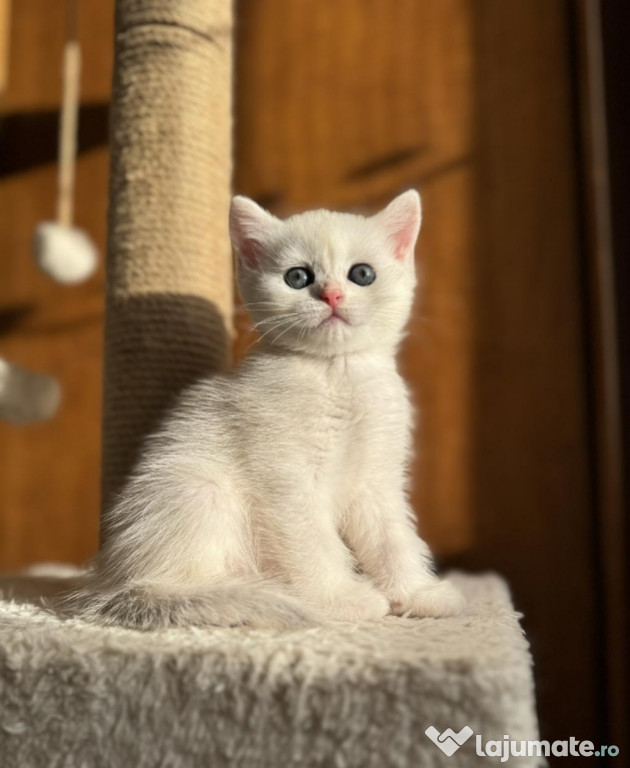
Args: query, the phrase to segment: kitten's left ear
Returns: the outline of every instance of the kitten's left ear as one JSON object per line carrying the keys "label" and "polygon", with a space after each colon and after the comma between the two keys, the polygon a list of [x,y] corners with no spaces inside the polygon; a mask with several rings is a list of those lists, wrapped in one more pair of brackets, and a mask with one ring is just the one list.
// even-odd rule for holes
{"label": "kitten's left ear", "polygon": [[386,231],[389,238],[393,245],[396,258],[402,260],[413,254],[414,249],[420,229],[421,221],[421,204],[420,197],[417,191],[411,189],[395,198],[388,206],[374,217]]}
{"label": "kitten's left ear", "polygon": [[234,248],[247,265],[253,268],[257,266],[264,255],[266,244],[272,232],[280,222],[273,216],[248,197],[238,195],[234,197],[231,202],[229,222],[231,240]]}

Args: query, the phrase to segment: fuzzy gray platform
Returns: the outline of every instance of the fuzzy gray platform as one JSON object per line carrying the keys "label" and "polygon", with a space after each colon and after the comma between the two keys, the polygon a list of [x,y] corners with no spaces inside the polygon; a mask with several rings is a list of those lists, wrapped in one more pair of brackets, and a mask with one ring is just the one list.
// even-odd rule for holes
{"label": "fuzzy gray platform", "polygon": [[[95,626],[76,620],[62,620],[38,605],[5,598],[26,594],[19,581],[3,584],[4,598],[0,603],[0,760],[4,768],[74,767],[159,768],[242,766],[249,768],[300,766],[413,767],[490,765],[498,760],[476,756],[474,736],[449,757],[424,734],[429,725],[458,732],[465,726],[487,739],[536,739],[537,735],[530,653],[504,583],[497,576],[452,576],[469,600],[467,614],[457,619],[419,620],[391,617],[377,623],[337,623],[306,630],[283,632],[237,629],[175,630],[147,633]],[[509,765],[535,765],[534,758],[511,758]]]}

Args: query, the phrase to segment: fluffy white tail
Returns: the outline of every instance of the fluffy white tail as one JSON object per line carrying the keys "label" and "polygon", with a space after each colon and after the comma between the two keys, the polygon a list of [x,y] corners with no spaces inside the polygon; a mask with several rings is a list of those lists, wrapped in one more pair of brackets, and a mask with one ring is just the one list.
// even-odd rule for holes
{"label": "fluffy white tail", "polygon": [[266,582],[231,581],[210,586],[206,589],[181,587],[169,589],[150,586],[124,586],[114,589],[100,589],[95,585],[88,584],[65,599],[63,607],[67,612],[105,625],[118,626],[141,630],[175,627],[202,626],[244,626],[286,629],[317,624],[316,616],[300,602],[273,584]]}

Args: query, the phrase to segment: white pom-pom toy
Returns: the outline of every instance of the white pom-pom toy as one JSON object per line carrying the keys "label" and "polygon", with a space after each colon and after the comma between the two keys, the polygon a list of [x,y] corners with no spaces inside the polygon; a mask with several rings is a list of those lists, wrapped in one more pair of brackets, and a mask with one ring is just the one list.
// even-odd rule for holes
{"label": "white pom-pom toy", "polygon": [[73,205],[75,176],[81,59],[80,45],[76,38],[77,16],[76,0],[68,3],[67,40],[64,51],[63,70],[63,99],[61,111],[59,146],[58,195],[56,221],[42,223],[36,228],[33,244],[33,255],[40,268],[50,277],[56,281],[69,284],[82,282],[92,275],[97,265],[97,249],[87,234],[73,226]]}
{"label": "white pom-pom toy", "polygon": [[[63,63],[63,97],[60,122],[58,188],[56,221],[40,223],[36,228],[33,241],[33,255],[40,268],[56,282],[70,284],[82,282],[93,274],[97,265],[97,249],[87,234],[73,226],[73,206],[77,140],[81,54],[77,36],[77,0],[68,0],[67,35]],[[57,412],[61,399],[61,389],[58,381],[48,376],[31,372],[0,358],[0,419],[17,425],[49,419]]]}
{"label": "white pom-pom toy", "polygon": [[59,384],[56,380],[48,376],[31,372],[0,358],[0,419],[18,425],[51,418],[56,412],[59,406],[61,398],[61,392]]}
{"label": "white pom-pom toy", "polygon": [[50,277],[59,283],[70,284],[82,282],[88,278],[94,273],[98,261],[97,250],[93,242],[84,231],[56,222],[43,222],[38,225],[35,231],[33,244],[34,256],[40,268]]}

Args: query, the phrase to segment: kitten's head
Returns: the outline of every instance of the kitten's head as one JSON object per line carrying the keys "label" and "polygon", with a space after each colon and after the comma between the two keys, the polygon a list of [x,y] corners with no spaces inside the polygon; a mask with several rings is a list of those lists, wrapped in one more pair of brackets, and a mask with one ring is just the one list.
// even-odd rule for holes
{"label": "kitten's head", "polygon": [[241,294],[258,330],[269,344],[328,356],[366,350],[392,349],[398,344],[409,316],[415,285],[414,249],[421,221],[420,199],[416,191],[411,190],[394,199],[383,211],[371,217],[317,210],[294,216],[284,221],[277,219],[244,196],[233,198],[230,215],[230,229],[233,246],[239,261],[238,277]]}

